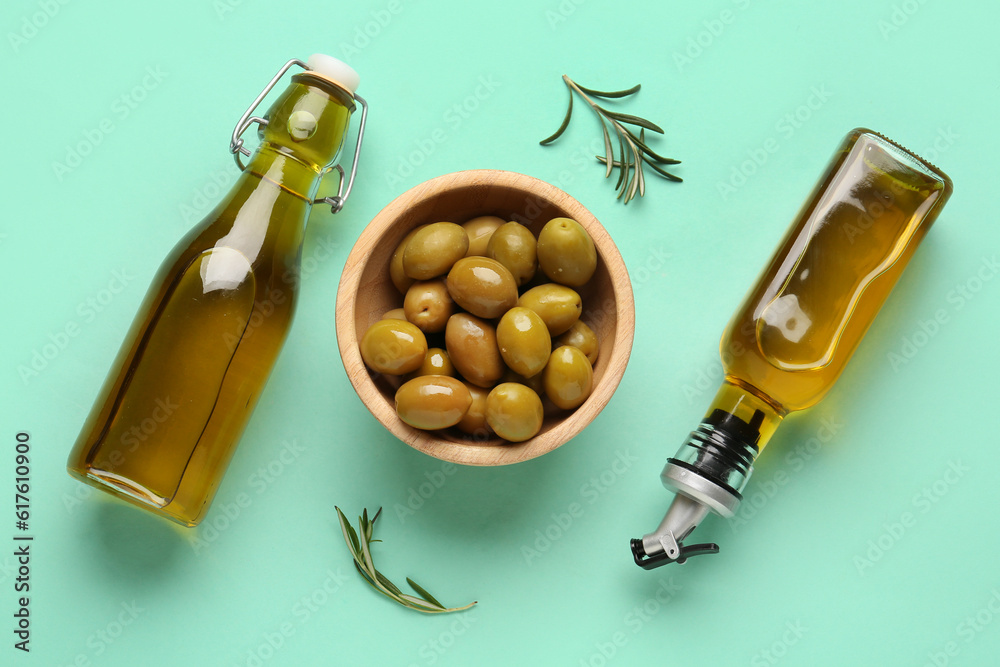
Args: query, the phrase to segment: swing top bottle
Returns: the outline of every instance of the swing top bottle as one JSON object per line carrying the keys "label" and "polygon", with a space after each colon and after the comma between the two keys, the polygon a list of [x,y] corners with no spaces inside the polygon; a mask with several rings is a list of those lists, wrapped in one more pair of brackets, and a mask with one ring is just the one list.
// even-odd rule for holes
{"label": "swing top bottle", "polygon": [[[336,59],[316,54],[307,62],[288,61],[238,122],[230,147],[242,172],[232,189],[216,207],[177,244],[159,268],[69,459],[68,472],[82,481],[183,525],[196,525],[205,514],[286,337],[297,300],[301,248],[306,222],[323,175],[336,168],[342,176],[339,195],[322,200],[338,211],[351,190],[367,106],[354,91],[359,81],[353,70]],[[349,182],[337,163],[355,104],[362,104],[362,121]],[[303,67],[262,119],[251,113],[284,73],[293,66]],[[240,135],[256,123],[262,143],[251,156]]]}

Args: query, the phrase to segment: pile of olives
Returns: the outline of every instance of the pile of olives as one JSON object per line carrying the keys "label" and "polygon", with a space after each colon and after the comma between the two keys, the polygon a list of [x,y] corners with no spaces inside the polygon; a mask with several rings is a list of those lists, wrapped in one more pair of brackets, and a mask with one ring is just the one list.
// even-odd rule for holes
{"label": "pile of olives", "polygon": [[390,311],[368,329],[361,341],[361,356],[370,370],[403,380],[395,395],[396,412],[404,422],[418,429],[434,430],[454,427],[468,435],[481,438],[491,432],[510,442],[524,441],[538,434],[546,412],[575,409],[590,396],[599,345],[595,332],[581,320],[582,300],[576,289],[586,285],[597,267],[595,243],[580,223],[568,218],[553,218],[540,230],[537,240],[528,227],[493,216],[481,216],[461,224],[438,222],[419,226],[406,235],[390,258],[390,280],[404,297],[402,307]]}

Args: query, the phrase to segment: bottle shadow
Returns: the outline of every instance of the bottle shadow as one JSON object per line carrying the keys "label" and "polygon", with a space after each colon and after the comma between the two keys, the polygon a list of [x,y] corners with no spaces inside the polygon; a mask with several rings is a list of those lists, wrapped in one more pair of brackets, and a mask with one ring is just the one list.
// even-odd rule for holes
{"label": "bottle shadow", "polygon": [[105,577],[119,585],[123,583],[144,582],[167,575],[172,564],[177,561],[178,551],[185,543],[184,527],[172,525],[166,520],[113,499],[103,500],[99,502],[92,502],[89,516],[90,528],[88,532],[95,538],[82,543],[99,552],[95,556],[95,560],[104,563],[106,567],[96,569],[95,573]]}

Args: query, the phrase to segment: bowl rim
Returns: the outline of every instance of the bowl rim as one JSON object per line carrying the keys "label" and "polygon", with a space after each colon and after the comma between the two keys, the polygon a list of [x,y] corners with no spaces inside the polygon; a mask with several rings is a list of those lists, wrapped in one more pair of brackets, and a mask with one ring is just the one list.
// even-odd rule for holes
{"label": "bowl rim", "polygon": [[[336,302],[336,336],[345,372],[362,403],[383,426],[404,443],[434,458],[460,464],[482,466],[508,465],[532,459],[556,449],[580,433],[608,403],[623,377],[632,349],[635,324],[634,300],[630,278],[621,255],[609,234],[593,214],[574,198],[559,188],[537,178],[516,172],[492,169],[477,169],[449,173],[425,181],[405,191],[380,210],[362,231],[347,257],[338,288]],[[432,193],[442,191],[438,186],[445,183],[449,189],[494,185],[521,190],[574,212],[574,217],[589,233],[610,276],[616,316],[615,341],[604,373],[588,399],[570,415],[548,430],[524,442],[485,447],[475,441],[464,443],[441,439],[432,432],[418,430],[403,422],[386,402],[366,400],[366,395],[379,393],[361,357],[356,328],[356,299],[362,275],[381,238],[403,211]]]}

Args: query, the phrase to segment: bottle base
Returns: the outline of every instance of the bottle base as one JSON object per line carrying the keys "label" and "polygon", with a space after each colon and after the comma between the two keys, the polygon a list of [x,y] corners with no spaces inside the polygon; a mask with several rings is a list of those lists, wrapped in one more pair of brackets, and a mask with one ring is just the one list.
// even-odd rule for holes
{"label": "bottle base", "polygon": [[160,497],[144,488],[111,473],[94,469],[83,471],[73,468],[67,468],[70,475],[80,481],[135,506],[186,527],[193,527],[199,523],[201,517],[193,518],[183,517],[176,514],[169,509],[170,499]]}
{"label": "bottle base", "polygon": [[150,505],[161,509],[168,504],[169,499],[158,496],[144,487],[111,472],[93,469],[87,472],[88,478],[113,489],[131,498],[139,501],[145,505]]}

